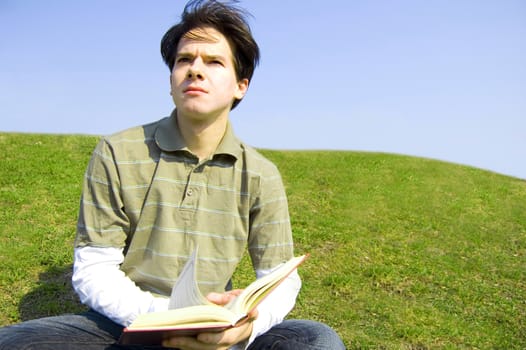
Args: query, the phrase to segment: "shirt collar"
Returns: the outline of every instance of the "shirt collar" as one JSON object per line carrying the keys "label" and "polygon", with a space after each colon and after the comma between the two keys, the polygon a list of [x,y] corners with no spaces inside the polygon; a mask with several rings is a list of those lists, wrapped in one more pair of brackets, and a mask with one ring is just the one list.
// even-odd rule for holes
{"label": "shirt collar", "polygon": [[[176,115],[176,111],[175,108],[170,117],[161,120],[155,134],[155,140],[160,149],[164,151],[171,152],[183,151],[190,152],[182,136],[178,126]],[[234,134],[230,122],[228,122],[225,133],[221,141],[213,155],[213,157],[223,155],[231,156],[238,160],[242,155],[242,148],[241,143]]]}

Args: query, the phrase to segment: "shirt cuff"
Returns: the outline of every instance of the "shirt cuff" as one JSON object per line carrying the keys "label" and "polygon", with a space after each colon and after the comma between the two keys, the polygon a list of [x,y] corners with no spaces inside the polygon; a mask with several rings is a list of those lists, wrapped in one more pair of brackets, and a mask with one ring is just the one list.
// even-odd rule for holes
{"label": "shirt cuff", "polygon": [[[301,280],[296,270],[294,270],[286,279],[259,304],[258,308],[258,316],[253,322],[253,328],[252,333],[247,342],[240,349],[244,349],[254,341],[256,337],[266,332],[275,325],[281,323],[288,313],[292,310],[294,306],[301,287]],[[255,272],[259,278],[271,272],[273,270],[259,270]]]}

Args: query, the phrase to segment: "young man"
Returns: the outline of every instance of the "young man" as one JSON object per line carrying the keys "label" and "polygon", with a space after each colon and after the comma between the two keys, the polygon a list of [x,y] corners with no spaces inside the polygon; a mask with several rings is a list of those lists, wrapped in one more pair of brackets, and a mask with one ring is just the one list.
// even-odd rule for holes
{"label": "young man", "polygon": [[[198,264],[198,281],[200,289],[213,302],[224,305],[240,291],[224,291],[247,247],[257,276],[264,276],[277,266],[292,257],[293,247],[286,197],[279,173],[274,165],[235,137],[229,123],[229,113],[245,95],[260,52],[240,9],[215,1],[192,1],[185,8],[181,21],[166,33],[161,43],[161,53],[171,72],[171,93],[176,107],[171,116],[150,124],[133,128],[103,139],[96,147],[86,173],[76,238],[73,284],[82,302],[90,307],[90,311],[79,315],[68,315],[30,321],[0,330],[0,349],[118,349],[116,343],[123,329],[142,313],[166,310],[171,289],[194,247],[199,247]],[[298,274],[294,273],[261,303],[249,322],[220,333],[201,333],[194,337],[174,337],[165,341],[164,346],[182,349],[221,349],[236,348],[261,349],[344,349],[343,344],[334,331],[325,325],[311,321],[283,320],[294,305],[301,283]]]}

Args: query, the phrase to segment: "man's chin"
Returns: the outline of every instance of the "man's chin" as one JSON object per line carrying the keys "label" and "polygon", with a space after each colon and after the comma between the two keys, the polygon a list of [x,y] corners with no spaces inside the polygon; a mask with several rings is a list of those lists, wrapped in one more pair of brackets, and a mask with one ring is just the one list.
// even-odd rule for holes
{"label": "man's chin", "polygon": [[177,106],[177,109],[179,117],[189,120],[198,121],[214,121],[221,118],[222,115],[228,117],[230,110],[226,108],[224,109],[216,109],[206,108],[203,106],[188,105],[184,105],[181,107]]}

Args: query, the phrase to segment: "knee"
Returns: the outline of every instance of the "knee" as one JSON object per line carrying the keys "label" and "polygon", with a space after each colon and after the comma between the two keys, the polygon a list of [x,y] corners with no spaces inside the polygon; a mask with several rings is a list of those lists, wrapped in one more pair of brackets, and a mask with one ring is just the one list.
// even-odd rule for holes
{"label": "knee", "polygon": [[31,349],[26,345],[31,342],[31,334],[30,330],[25,328],[22,323],[17,325],[7,326],[0,329],[0,350],[12,350]]}
{"label": "knee", "polygon": [[312,338],[312,341],[319,345],[321,349],[333,349],[337,350],[342,349],[346,349],[341,339],[335,330],[326,324],[319,322],[308,320],[301,321],[304,322],[303,327],[310,329],[309,333]]}
{"label": "knee", "polygon": [[341,339],[335,330],[323,323],[309,320],[287,320],[278,325],[276,331],[288,342],[305,345],[304,348],[309,349],[345,350],[345,347]]}

